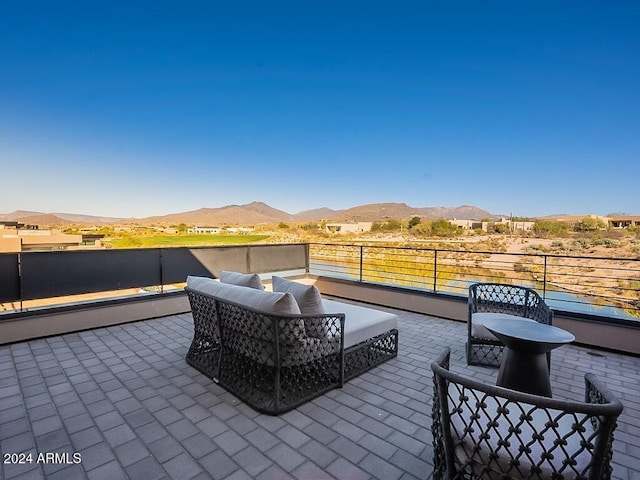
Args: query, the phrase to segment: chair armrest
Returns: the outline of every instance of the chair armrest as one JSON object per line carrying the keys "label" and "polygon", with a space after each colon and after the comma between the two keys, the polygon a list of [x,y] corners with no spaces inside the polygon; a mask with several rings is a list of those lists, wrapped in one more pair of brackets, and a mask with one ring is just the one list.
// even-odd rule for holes
{"label": "chair armrest", "polygon": [[609,404],[612,409],[612,414],[619,415],[623,409],[623,405],[611,391],[596,377],[591,373],[587,373],[585,376],[585,402],[593,404]]}

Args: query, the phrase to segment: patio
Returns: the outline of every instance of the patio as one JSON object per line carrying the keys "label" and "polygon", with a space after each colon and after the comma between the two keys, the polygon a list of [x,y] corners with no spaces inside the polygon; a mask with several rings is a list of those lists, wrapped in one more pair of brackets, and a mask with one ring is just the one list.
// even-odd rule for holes
{"label": "patio", "polygon": [[[430,363],[445,345],[452,347],[452,369],[494,384],[497,369],[466,366],[464,347],[466,324],[399,310],[399,357],[280,417],[257,414],[184,362],[184,357],[192,337],[192,321],[189,313],[7,345],[0,347],[0,447],[4,457],[0,479],[95,479],[228,478],[232,479],[331,478],[369,478],[400,479],[429,478],[432,472],[430,418],[432,387]],[[640,478],[640,358],[571,345],[553,351],[551,382],[555,397],[581,400],[584,392],[583,375],[590,370],[604,380],[626,406],[615,434],[614,478],[629,480]],[[31,452],[31,460],[17,465],[18,454]],[[41,456],[47,453],[56,453],[54,458]]]}

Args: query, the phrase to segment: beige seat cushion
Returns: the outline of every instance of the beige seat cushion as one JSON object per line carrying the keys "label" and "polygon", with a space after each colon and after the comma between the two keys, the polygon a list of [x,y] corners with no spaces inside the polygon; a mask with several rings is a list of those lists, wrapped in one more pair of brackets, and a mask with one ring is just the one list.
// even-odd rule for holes
{"label": "beige seat cushion", "polygon": [[471,335],[476,338],[492,340],[499,340],[496,336],[486,328],[484,321],[488,319],[512,319],[516,318],[521,320],[525,320],[535,322],[535,320],[525,318],[508,314],[487,312],[472,313],[472,322]]}
{"label": "beige seat cushion", "polygon": [[393,329],[397,329],[397,315],[379,310],[335,301],[323,299],[322,301],[324,309],[326,313],[345,313],[344,341],[344,347],[345,349]]}

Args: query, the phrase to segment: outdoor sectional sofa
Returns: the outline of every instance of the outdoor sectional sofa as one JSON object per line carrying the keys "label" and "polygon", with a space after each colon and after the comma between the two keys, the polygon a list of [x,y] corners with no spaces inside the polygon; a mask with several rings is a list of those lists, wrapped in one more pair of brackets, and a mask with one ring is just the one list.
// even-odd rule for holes
{"label": "outdoor sectional sofa", "polygon": [[[276,277],[272,279],[275,292],[264,291],[258,276],[253,277],[253,289],[246,281],[247,275],[221,272],[222,282],[204,277],[187,277],[187,289],[194,322],[194,337],[186,357],[186,361],[257,411],[274,415],[286,412],[386,361],[397,356],[398,346],[397,316],[383,311],[321,298],[317,288]],[[225,275],[233,281],[240,284],[225,283]]]}

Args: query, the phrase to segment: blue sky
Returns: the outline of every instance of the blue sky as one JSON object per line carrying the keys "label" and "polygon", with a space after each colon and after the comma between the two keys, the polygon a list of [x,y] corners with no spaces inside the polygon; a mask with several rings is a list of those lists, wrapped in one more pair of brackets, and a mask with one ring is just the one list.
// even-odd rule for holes
{"label": "blue sky", "polygon": [[640,215],[640,2],[539,1],[332,1],[328,0],[199,2],[37,1],[22,0],[3,3],[0,21],[0,214],[17,209],[137,217],[260,201],[291,213],[324,206],[336,209],[377,202],[404,202],[415,207],[473,205],[498,213],[526,216],[623,212]]}

